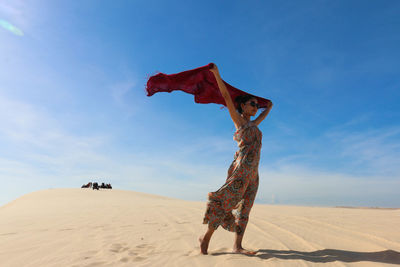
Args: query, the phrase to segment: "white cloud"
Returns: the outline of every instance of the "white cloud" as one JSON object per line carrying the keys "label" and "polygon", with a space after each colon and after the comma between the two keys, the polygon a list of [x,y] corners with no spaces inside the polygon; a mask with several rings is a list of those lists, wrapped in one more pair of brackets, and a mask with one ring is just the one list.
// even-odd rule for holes
{"label": "white cloud", "polygon": [[400,197],[397,192],[400,185],[400,179],[397,177],[392,177],[372,176],[368,177],[351,175],[343,173],[322,172],[296,165],[282,165],[280,166],[267,166],[260,169],[260,186],[258,198],[263,202],[272,203],[272,198],[275,203],[282,204],[313,205],[322,205],[337,206],[341,205],[358,206],[385,206],[400,207]]}
{"label": "white cloud", "polygon": [[392,127],[388,128],[372,129],[361,131],[332,131],[326,135],[334,141],[340,149],[339,152],[339,156],[348,158],[354,166],[370,173],[374,175],[378,174],[383,175],[396,175],[400,176],[400,127]]}

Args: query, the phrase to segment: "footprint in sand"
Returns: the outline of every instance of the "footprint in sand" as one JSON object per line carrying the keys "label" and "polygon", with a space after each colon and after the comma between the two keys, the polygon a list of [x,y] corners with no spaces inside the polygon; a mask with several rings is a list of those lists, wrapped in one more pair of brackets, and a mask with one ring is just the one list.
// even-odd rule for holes
{"label": "footprint in sand", "polygon": [[154,255],[154,246],[144,243],[145,244],[140,244],[135,247],[135,249],[130,250],[131,255],[135,255],[133,260],[136,261],[140,261],[144,260],[148,258],[148,255]]}
{"label": "footprint in sand", "polygon": [[121,244],[115,243],[117,244],[113,244],[111,247],[110,251],[116,253],[120,253],[125,251],[129,249],[130,248],[125,245],[127,244]]}
{"label": "footprint in sand", "polygon": [[115,253],[121,254],[121,258],[118,260],[121,262],[138,261],[142,261],[148,258],[147,256],[150,254],[153,254],[154,247],[152,245],[146,244],[140,244],[136,246],[132,249],[125,243],[121,244],[117,243],[111,245],[110,252]]}
{"label": "footprint in sand", "polygon": [[122,262],[128,262],[129,260],[129,258],[128,257],[124,257],[119,260]]}
{"label": "footprint in sand", "polygon": [[200,250],[196,248],[195,250],[188,251],[182,254],[182,256],[195,256],[200,255]]}
{"label": "footprint in sand", "polygon": [[98,252],[99,251],[91,250],[90,251],[86,251],[80,254],[81,258],[84,260],[88,260],[95,256]]}

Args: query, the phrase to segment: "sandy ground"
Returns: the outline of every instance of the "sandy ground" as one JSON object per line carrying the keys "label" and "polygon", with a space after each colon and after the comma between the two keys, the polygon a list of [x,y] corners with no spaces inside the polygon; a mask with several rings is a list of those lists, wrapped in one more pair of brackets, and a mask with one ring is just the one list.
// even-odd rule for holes
{"label": "sandy ground", "polygon": [[208,255],[201,255],[197,239],[205,230],[207,226],[202,224],[202,219],[205,209],[205,202],[193,202],[122,190],[60,189],[49,189],[28,194],[0,208],[0,267],[43,266],[230,266],[393,266],[400,263],[400,210],[284,206],[270,205],[254,205],[243,243],[244,247],[259,251],[254,257],[230,253],[235,235],[220,228],[215,233],[211,241]]}

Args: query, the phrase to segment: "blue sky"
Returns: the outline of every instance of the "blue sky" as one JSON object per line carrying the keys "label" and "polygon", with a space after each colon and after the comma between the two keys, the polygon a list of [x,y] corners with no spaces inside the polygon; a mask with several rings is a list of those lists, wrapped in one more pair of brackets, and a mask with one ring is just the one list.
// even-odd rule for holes
{"label": "blue sky", "polygon": [[46,188],[77,187],[90,181],[111,183],[116,188],[145,192],[190,200],[205,201],[208,192],[217,190],[224,182],[238,144],[232,139],[235,129],[227,109],[215,104],[195,104],[192,95],[181,92],[159,93],[147,98],[145,91],[146,78],[158,72],[174,73],[202,66],[212,62],[218,65],[222,78],[237,88],[272,100],[275,104],[270,114],[259,126],[264,136],[259,170],[260,185],[256,201],[260,203],[325,206],[346,205],[400,207],[400,48],[400,1],[201,1],[97,1],[1,0],[0,5],[0,190],[0,206],[26,193]]}

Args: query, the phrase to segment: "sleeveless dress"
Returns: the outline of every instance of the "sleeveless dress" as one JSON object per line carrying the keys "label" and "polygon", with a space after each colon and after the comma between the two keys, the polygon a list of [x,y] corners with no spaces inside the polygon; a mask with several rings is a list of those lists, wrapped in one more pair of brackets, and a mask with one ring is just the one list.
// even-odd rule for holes
{"label": "sleeveless dress", "polygon": [[225,229],[240,234],[245,230],[248,220],[250,211],[253,205],[258,188],[259,179],[258,168],[260,157],[260,152],[262,144],[262,133],[254,122],[250,121],[239,128],[234,134],[233,139],[238,142],[239,149],[235,153],[233,161],[229,167],[225,184],[217,191],[208,193],[208,199],[207,206],[203,221],[203,224],[209,224],[216,230],[220,224]]}

